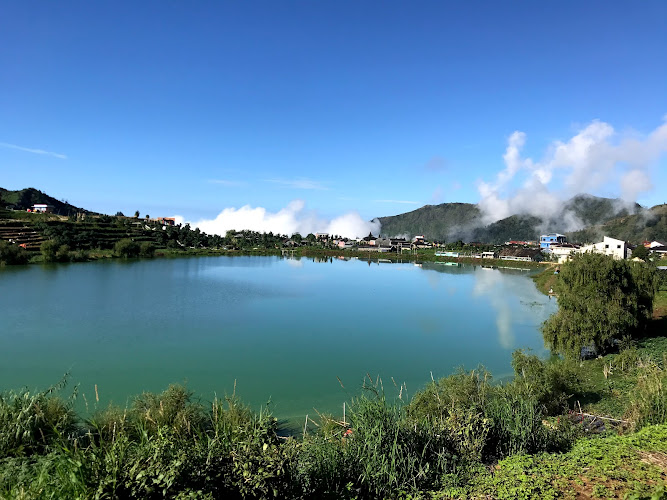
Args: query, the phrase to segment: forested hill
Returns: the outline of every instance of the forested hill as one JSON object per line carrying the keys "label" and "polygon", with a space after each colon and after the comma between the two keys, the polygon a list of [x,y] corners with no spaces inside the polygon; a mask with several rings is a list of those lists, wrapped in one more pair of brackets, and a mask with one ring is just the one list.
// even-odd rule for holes
{"label": "forested hill", "polygon": [[612,219],[602,224],[594,225],[576,232],[566,233],[571,241],[586,242],[599,241],[604,235],[638,244],[645,240],[667,242],[667,204],[653,206],[647,210],[643,210],[633,215],[627,215]]}
{"label": "forested hill", "polygon": [[466,203],[445,203],[438,205],[428,205],[413,211],[399,215],[379,218],[382,226],[381,231],[384,236],[390,237],[400,235],[406,235],[413,236],[422,234],[432,240],[448,240],[463,239],[467,242],[468,238],[455,238],[449,236],[469,232],[470,228],[481,225],[481,213],[477,205]]}
{"label": "forested hill", "polygon": [[25,210],[36,204],[51,204],[54,208],[54,213],[60,215],[72,215],[78,213],[94,213],[87,210],[72,205],[64,201],[58,200],[34,188],[29,188],[12,191],[0,187],[0,208],[11,208],[17,210]]}
{"label": "forested hill", "polygon": [[510,240],[536,240],[541,232],[556,232],[565,233],[575,221],[580,229],[604,223],[618,217],[627,216],[632,212],[641,210],[639,204],[629,208],[619,200],[588,195],[578,195],[564,203],[561,211],[541,217],[522,214],[516,214],[488,225],[483,225],[481,211],[477,205],[464,203],[446,203],[438,205],[428,205],[414,211],[394,216],[378,218],[382,225],[381,233],[385,236],[407,235],[411,236],[422,234],[429,239],[444,241],[478,241],[488,243],[500,243]]}

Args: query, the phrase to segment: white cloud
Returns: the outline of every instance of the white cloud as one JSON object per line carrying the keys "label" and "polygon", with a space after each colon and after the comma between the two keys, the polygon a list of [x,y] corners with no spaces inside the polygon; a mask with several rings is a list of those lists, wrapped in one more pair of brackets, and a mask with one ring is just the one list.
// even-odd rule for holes
{"label": "white cloud", "polygon": [[47,151],[39,149],[29,148],[7,143],[0,142],[0,147],[18,150],[35,154],[51,156],[56,158],[63,159],[67,159],[67,156],[63,154]]}
{"label": "white cloud", "polygon": [[326,190],[330,189],[320,182],[305,178],[296,178],[291,180],[285,179],[266,179],[265,182],[273,183],[289,188],[309,190]]}
{"label": "white cloud", "polygon": [[370,232],[378,234],[381,226],[379,221],[365,221],[357,212],[350,212],[330,220],[322,219],[313,211],[306,210],[304,200],[294,200],[284,208],[276,212],[271,212],[262,207],[252,207],[248,205],[238,208],[226,208],[214,219],[200,221],[190,224],[209,234],[225,235],[228,230],[249,230],[261,232],[270,232],[289,235],[298,232],[304,236],[310,233],[323,232],[352,238],[365,236]]}
{"label": "white cloud", "polygon": [[492,182],[479,182],[480,206],[484,215],[484,222],[489,223],[517,213],[525,213],[535,215],[556,215],[563,200],[580,193],[593,193],[602,188],[615,191],[627,202],[634,202],[640,194],[652,189],[649,172],[649,168],[667,151],[667,115],[664,122],[649,134],[643,137],[636,134],[616,132],[610,124],[596,120],[587,125],[567,141],[553,141],[540,161],[522,157],[521,153],[526,141],[526,134],[516,131],[509,137],[507,148],[503,156],[505,167]]}

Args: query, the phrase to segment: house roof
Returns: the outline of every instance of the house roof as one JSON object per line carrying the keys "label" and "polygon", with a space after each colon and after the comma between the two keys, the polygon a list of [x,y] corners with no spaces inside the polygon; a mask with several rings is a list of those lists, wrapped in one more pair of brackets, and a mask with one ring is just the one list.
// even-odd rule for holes
{"label": "house roof", "polygon": [[552,249],[563,248],[572,248],[576,249],[580,248],[580,246],[575,244],[569,243],[560,243],[558,244],[554,244],[550,245],[551,250]]}
{"label": "house roof", "polygon": [[512,247],[508,248],[504,248],[500,253],[500,256],[525,257],[534,258],[536,255],[541,254],[541,250],[537,249],[526,248],[518,247]]}

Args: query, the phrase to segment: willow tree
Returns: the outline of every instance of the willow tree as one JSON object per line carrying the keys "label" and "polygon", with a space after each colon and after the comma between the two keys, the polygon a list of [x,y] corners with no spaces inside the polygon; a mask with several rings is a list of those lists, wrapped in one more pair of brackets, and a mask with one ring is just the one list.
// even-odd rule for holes
{"label": "willow tree", "polygon": [[573,357],[580,357],[584,347],[592,347],[601,352],[612,346],[615,340],[626,336],[637,337],[645,328],[652,315],[653,303],[657,282],[655,270],[644,263],[617,260],[601,254],[586,253],[577,256],[570,262],[561,266],[560,276],[555,288],[558,298],[559,310],[543,324],[542,331],[545,342],[551,350]]}

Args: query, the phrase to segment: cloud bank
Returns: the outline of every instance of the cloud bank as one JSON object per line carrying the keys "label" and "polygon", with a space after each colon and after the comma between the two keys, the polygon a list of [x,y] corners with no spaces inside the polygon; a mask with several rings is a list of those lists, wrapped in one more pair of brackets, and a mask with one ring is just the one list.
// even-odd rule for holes
{"label": "cloud bank", "polygon": [[357,212],[350,212],[330,220],[320,218],[315,211],[306,210],[304,200],[294,200],[284,208],[276,212],[271,212],[262,207],[252,207],[248,205],[238,208],[225,208],[215,219],[207,220],[201,220],[191,225],[209,234],[225,235],[228,230],[250,230],[260,232],[270,232],[291,235],[297,232],[304,236],[310,233],[322,232],[352,238],[367,236],[369,232],[378,235],[382,224],[377,220],[369,221],[363,220]]}
{"label": "cloud bank", "polygon": [[[649,169],[667,150],[667,116],[664,116],[664,123],[647,135],[641,136],[635,133],[617,133],[610,124],[596,120],[587,125],[567,141],[553,141],[540,161],[522,157],[522,150],[526,142],[526,134],[517,130],[511,135],[503,158],[505,167],[492,182],[478,182],[478,188],[481,198],[479,203],[486,225],[514,214],[527,214],[539,216],[556,216],[561,209],[562,201],[580,193],[593,193],[601,189],[619,194],[628,207],[641,194],[652,189]],[[514,187],[519,182],[519,188]]]}

